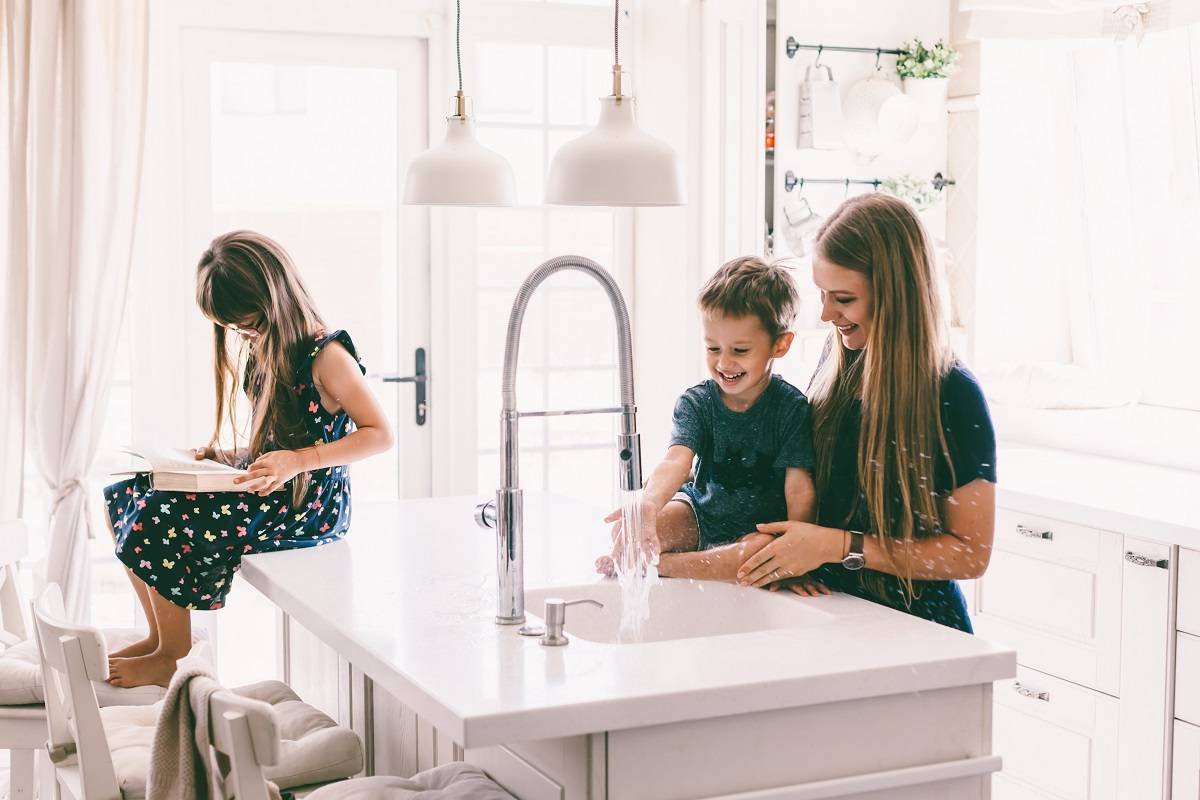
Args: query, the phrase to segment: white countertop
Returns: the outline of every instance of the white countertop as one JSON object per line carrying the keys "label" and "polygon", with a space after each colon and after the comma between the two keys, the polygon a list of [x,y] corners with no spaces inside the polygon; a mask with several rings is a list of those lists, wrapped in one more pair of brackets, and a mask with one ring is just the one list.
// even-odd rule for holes
{"label": "white countertop", "polygon": [[[495,532],[478,529],[471,515],[476,499],[462,497],[356,504],[348,538],[334,545],[246,557],[241,574],[282,609],[421,716],[465,747],[636,727],[875,696],[989,682],[1015,675],[1015,653],[983,640],[850,596],[779,599],[812,604],[834,615],[834,621],[807,627],[638,644],[598,644],[575,637],[567,647],[547,648],[495,622]],[[597,581],[591,564],[609,539],[599,511],[561,498],[526,495],[526,588]]]}
{"label": "white countertop", "polygon": [[1200,473],[1084,454],[1029,446],[1001,445],[997,458],[998,484],[998,504],[1005,506],[1136,537],[1200,549]]}

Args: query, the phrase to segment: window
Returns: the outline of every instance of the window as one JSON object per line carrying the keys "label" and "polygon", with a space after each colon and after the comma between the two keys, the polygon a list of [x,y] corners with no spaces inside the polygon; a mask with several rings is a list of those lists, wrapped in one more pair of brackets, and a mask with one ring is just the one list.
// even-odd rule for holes
{"label": "window", "polygon": [[[567,3],[549,3],[537,16],[542,30],[523,30],[524,41],[480,33],[473,47],[476,122],[480,141],[504,155],[515,169],[520,208],[479,210],[474,216],[476,357],[477,361],[478,491],[487,495],[498,486],[500,387],[507,317],[517,288],[532,269],[548,258],[568,253],[592,258],[628,287],[629,211],[540,206],[547,167],[559,146],[594,126],[599,110],[598,98],[610,92],[612,19],[609,4],[593,9]],[[517,390],[521,410],[590,408],[615,405],[618,392],[615,325],[606,292],[592,279],[577,272],[550,277],[531,301],[523,324]],[[616,419],[612,414],[522,420],[520,429],[521,485],[598,503],[614,499]],[[472,30],[489,30],[476,19]]]}
{"label": "window", "polygon": [[1130,402],[1200,412],[1200,317],[1192,307],[1200,282],[1194,256],[1200,249],[1200,171],[1197,114],[1200,108],[1199,26],[1147,35],[1141,46],[1103,41],[985,42],[982,53],[976,360],[982,367],[1003,362],[1046,362],[1073,366],[1083,377],[1070,397],[1042,397],[1048,403],[1102,407]]}

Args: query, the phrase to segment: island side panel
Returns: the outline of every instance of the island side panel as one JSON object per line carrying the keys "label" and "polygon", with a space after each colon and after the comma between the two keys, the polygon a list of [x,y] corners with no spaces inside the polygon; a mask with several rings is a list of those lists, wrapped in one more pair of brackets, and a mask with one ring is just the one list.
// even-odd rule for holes
{"label": "island side panel", "polygon": [[608,797],[606,769],[606,734],[598,734],[520,742],[483,748],[468,748],[465,752],[465,760],[482,768],[506,789],[524,800],[603,800]]}
{"label": "island side panel", "polygon": [[[661,800],[699,798],[796,785],[919,766],[954,762],[990,755],[991,741],[990,684],[872,698],[610,732],[607,751],[608,797],[629,798],[651,797],[645,776],[654,775],[653,796]],[[963,781],[967,792],[947,795],[954,797],[985,797],[990,778],[986,776]]]}

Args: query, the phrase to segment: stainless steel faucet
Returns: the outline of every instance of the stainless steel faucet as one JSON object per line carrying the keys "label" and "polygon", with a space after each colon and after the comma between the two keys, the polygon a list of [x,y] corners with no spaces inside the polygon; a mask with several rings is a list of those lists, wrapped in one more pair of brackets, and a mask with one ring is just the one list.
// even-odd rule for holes
{"label": "stainless steel faucet", "polygon": [[[518,291],[511,310],[508,324],[503,368],[500,452],[501,484],[495,498],[478,506],[474,515],[480,527],[497,529],[498,604],[496,622],[504,625],[521,624],[525,621],[523,562],[523,493],[519,486],[518,422],[521,417],[539,417],[603,413],[618,413],[621,419],[618,440],[619,477],[621,490],[632,491],[642,488],[640,436],[637,432],[634,395],[631,327],[627,307],[616,283],[609,273],[592,260],[577,256],[562,256],[545,261],[527,277]],[[592,276],[603,286],[610,300],[617,326],[620,387],[620,406],[577,410],[522,412],[516,410],[515,386],[521,329],[526,308],[534,292],[549,276],[564,270],[576,270]]]}

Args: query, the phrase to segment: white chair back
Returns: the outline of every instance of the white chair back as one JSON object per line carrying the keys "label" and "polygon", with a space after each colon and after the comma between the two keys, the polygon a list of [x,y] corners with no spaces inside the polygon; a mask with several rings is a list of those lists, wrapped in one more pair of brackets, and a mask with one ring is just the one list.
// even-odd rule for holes
{"label": "white chair back", "polygon": [[239,800],[268,800],[264,768],[277,765],[280,755],[280,737],[273,711],[267,703],[241,696],[227,690],[220,690],[211,695],[209,710],[210,730],[210,742],[213,748],[230,760],[231,772],[220,796],[224,798],[235,797]]}
{"label": "white chair back", "polygon": [[9,646],[27,638],[29,634],[24,615],[26,607],[20,591],[18,568],[20,560],[26,556],[28,551],[28,532],[24,523],[18,519],[9,521],[0,521],[0,629],[0,643]]}
{"label": "white chair back", "polygon": [[106,680],[108,676],[107,650],[103,634],[94,628],[69,622],[66,618],[60,587],[52,583],[38,596],[33,605],[34,625],[40,648],[46,699],[46,710],[50,736],[48,743],[52,758],[61,762],[73,748],[77,757],[82,796],[88,800],[99,798],[120,800],[121,796],[105,731],[101,721],[100,711],[92,681]]}

